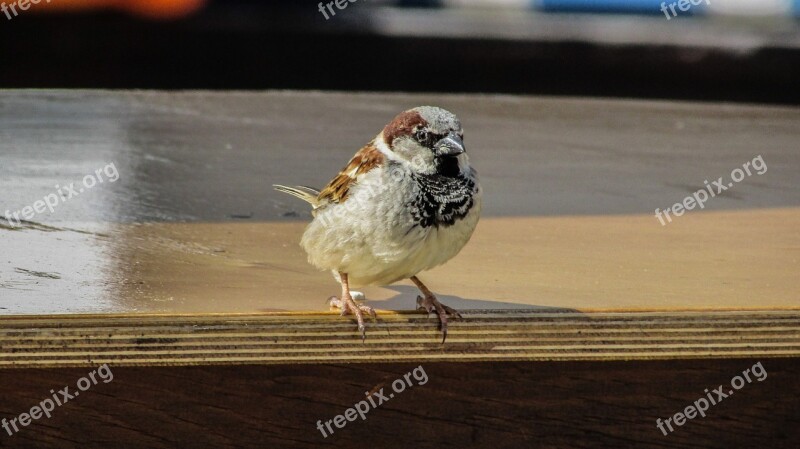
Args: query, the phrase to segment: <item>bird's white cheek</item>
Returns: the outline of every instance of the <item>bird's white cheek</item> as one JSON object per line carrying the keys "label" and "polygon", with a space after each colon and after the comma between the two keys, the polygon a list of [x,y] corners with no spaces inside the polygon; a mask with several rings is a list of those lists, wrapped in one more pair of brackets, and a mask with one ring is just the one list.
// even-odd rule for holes
{"label": "bird's white cheek", "polygon": [[426,154],[416,154],[411,160],[411,167],[413,171],[418,172],[425,172],[431,168],[435,167],[435,163],[434,158],[432,154]]}

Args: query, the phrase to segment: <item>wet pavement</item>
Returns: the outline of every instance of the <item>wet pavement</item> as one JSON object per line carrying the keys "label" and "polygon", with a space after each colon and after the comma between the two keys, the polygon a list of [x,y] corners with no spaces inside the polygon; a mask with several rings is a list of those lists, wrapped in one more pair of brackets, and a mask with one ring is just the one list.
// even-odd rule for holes
{"label": "wet pavement", "polygon": [[[10,220],[0,219],[0,314],[120,312],[238,312],[324,309],[324,300],[339,289],[330,276],[309,266],[297,242],[310,215],[304,203],[271,190],[274,183],[321,186],[398,111],[421,104],[437,104],[458,113],[465,127],[467,149],[482,178],[485,194],[484,217],[472,241],[455,260],[421,277],[454,308],[559,308],[589,310],[797,307],[800,212],[800,110],[774,107],[490,96],[457,96],[306,93],[207,93],[0,91],[0,216],[8,211]],[[768,170],[745,178],[706,204],[704,211],[692,210],[663,227],[653,215],[654,208],[666,208],[743,164],[760,154]],[[409,284],[364,289],[375,308],[402,310],[412,308],[416,294]]]}

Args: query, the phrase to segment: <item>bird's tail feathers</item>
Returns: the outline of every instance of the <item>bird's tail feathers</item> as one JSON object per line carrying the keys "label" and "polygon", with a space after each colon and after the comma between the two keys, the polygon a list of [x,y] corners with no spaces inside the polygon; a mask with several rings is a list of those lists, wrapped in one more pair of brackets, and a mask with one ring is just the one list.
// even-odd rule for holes
{"label": "bird's tail feathers", "polygon": [[305,186],[295,186],[273,185],[273,186],[277,191],[289,194],[309,203],[316,209],[319,205],[318,197],[321,191]]}

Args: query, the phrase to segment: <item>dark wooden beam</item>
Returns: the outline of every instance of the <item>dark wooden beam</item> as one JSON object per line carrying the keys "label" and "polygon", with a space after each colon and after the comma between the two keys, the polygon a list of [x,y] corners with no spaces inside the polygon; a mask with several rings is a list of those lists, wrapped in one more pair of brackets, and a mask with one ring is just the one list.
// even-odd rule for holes
{"label": "dark wooden beam", "polygon": [[[800,381],[799,359],[752,359],[588,362],[483,362],[466,364],[429,362],[402,363],[164,367],[112,367],[113,381],[99,383],[39,420],[11,436],[0,429],[0,446],[17,448],[66,447],[94,448],[253,447],[396,447],[400,448],[459,447],[521,448],[526,447],[631,447],[718,448],[747,447],[796,448],[800,438]],[[90,368],[6,370],[2,372],[0,414],[8,420],[51,396],[48,391],[74,385]],[[731,379],[760,362],[767,376],[761,382],[756,379],[706,411],[706,417],[696,417],[666,436],[656,427],[656,418],[670,418],[721,384],[727,392]],[[428,380],[423,386],[411,376],[413,385],[354,421],[325,438],[317,428],[317,421],[331,420],[365,398],[364,391],[392,392],[392,382],[421,366]]]}

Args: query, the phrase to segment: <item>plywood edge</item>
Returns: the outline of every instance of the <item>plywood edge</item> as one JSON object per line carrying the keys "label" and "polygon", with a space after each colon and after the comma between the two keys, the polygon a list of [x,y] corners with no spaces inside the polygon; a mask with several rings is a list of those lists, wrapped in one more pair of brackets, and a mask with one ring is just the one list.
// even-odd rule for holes
{"label": "plywood edge", "polygon": [[383,312],[377,322],[369,322],[366,341],[362,341],[351,318],[332,313],[292,312],[244,314],[240,313],[191,314],[0,316],[0,368],[65,367],[95,366],[106,363],[116,366],[170,366],[218,364],[294,364],[446,361],[451,362],[496,361],[645,360],[762,357],[800,357],[800,313],[794,310],[584,312],[548,310],[474,310],[465,312],[462,320],[451,322],[447,342],[442,344],[435,317],[413,312]]}

